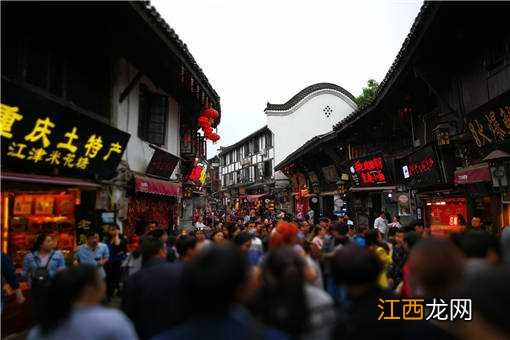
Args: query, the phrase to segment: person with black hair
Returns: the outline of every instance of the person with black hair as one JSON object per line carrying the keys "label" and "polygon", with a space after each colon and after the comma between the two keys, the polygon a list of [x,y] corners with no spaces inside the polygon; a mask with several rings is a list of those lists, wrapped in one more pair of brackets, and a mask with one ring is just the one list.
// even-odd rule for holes
{"label": "person with black hair", "polygon": [[21,276],[28,279],[29,283],[35,284],[34,279],[40,280],[44,278],[39,277],[35,278],[35,276],[41,276],[41,273],[37,273],[42,268],[44,268],[46,273],[44,279],[49,279],[55,276],[59,270],[65,269],[65,261],[62,252],[54,249],[55,245],[55,242],[50,235],[43,233],[37,236],[31,251],[24,258]]}
{"label": "person with black hair", "polygon": [[378,307],[379,299],[386,300],[396,299],[390,290],[383,290],[378,283],[379,274],[383,268],[376,254],[365,248],[350,244],[337,251],[332,262],[333,275],[337,284],[345,287],[347,294],[347,300],[340,305],[338,311],[338,317],[334,334],[334,339],[367,339],[374,338],[398,340],[403,338],[402,320],[392,320],[388,321],[378,320],[382,310]]}
{"label": "person with black hair", "polygon": [[247,232],[242,232],[235,236],[233,241],[235,245],[237,245],[242,253],[246,255],[250,249],[252,241],[252,235],[251,235]]}
{"label": "person with black hair", "polygon": [[172,262],[176,260],[176,255],[174,249],[169,244],[169,235],[166,229],[159,228],[152,231],[148,234],[151,237],[161,240],[164,244],[166,249],[167,255],[166,259],[168,262]]}
{"label": "person with black hair", "polygon": [[267,326],[280,330],[292,338],[309,339],[329,339],[335,315],[333,308],[333,300],[325,291],[306,282],[305,273],[306,261],[290,246],[282,246],[270,250],[262,265],[262,286],[257,295],[253,308],[254,313],[257,319]]}
{"label": "person with black hair", "polygon": [[169,329],[153,338],[153,340],[210,339],[217,340],[257,339],[259,334],[254,320],[241,304],[247,297],[248,292],[253,290],[250,286],[250,273],[248,263],[238,248],[226,242],[219,245],[213,244],[199,253],[185,269],[183,277],[182,292],[181,294],[184,298],[185,313],[188,320],[182,324]]}
{"label": "person with black hair", "polygon": [[94,229],[90,229],[86,234],[86,238],[87,240],[85,244],[80,245],[74,255],[74,265],[84,264],[97,266],[100,274],[101,278],[105,279],[106,273],[104,269],[104,265],[106,264],[109,259],[109,251],[107,245],[99,241],[99,233]]}
{"label": "person with black hair", "polygon": [[105,266],[107,289],[107,301],[110,301],[116,290],[119,295],[120,291],[121,267],[123,262],[127,256],[127,240],[121,235],[120,227],[116,224],[114,224],[109,227],[107,244],[110,256],[108,261]]}
{"label": "person with black hair", "polygon": [[455,243],[468,259],[466,265],[466,272],[470,274],[487,266],[496,265],[500,263],[502,256],[499,240],[494,236],[484,231],[476,230],[472,230],[464,234],[459,234],[457,241]]}
{"label": "person with black hair", "polygon": [[349,228],[347,224],[340,223],[336,223],[333,227],[331,231],[332,236],[333,236],[335,251],[339,249],[350,242],[350,240],[348,236]]}
{"label": "person with black hair", "polygon": [[179,256],[179,260],[182,262],[189,262],[197,253],[197,242],[195,237],[190,235],[182,235],[177,238],[175,243],[175,247]]}
{"label": "person with black hair", "polygon": [[392,282],[392,287],[397,287],[402,281],[402,270],[404,265],[407,260],[408,253],[404,247],[404,234],[403,228],[395,230],[394,243],[392,249],[392,262],[388,268],[388,275]]}
{"label": "person with black hair", "polygon": [[374,229],[378,230],[383,236],[384,239],[388,238],[387,237],[388,229],[388,225],[386,217],[386,213],[383,211],[381,211],[379,215],[374,221]]}
{"label": "person with black hair", "polygon": [[104,298],[106,287],[98,272],[96,266],[82,265],[58,272],[49,287],[47,297],[44,303],[44,312],[38,318],[38,324],[29,333],[27,340],[61,340],[78,338],[84,340],[133,340],[137,337],[132,325],[123,313],[117,310],[103,307],[99,304]]}
{"label": "person with black hair", "polygon": [[153,336],[183,321],[179,296],[179,289],[182,276],[183,264],[179,262],[171,263],[166,261],[166,247],[162,241],[153,237],[147,237],[142,242],[141,250],[142,262],[142,269],[128,278],[124,287],[121,308],[132,321],[140,339],[149,339]]}
{"label": "person with black hair", "polygon": [[42,305],[44,298],[47,293],[47,289],[51,279],[56,275],[58,271],[65,269],[65,260],[62,252],[54,249],[55,243],[50,235],[43,233],[37,236],[31,251],[31,252],[24,256],[21,277],[27,279],[31,288],[30,293],[33,310],[35,317],[44,312]]}

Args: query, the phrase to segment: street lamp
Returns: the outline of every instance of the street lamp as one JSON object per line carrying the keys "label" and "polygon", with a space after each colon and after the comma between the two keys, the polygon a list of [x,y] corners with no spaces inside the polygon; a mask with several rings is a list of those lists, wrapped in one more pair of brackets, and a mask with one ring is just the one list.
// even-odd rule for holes
{"label": "street lamp", "polygon": [[436,139],[438,145],[446,145],[450,144],[449,135],[449,131],[450,127],[448,123],[447,122],[444,122],[440,123],[434,128],[432,132],[434,135]]}

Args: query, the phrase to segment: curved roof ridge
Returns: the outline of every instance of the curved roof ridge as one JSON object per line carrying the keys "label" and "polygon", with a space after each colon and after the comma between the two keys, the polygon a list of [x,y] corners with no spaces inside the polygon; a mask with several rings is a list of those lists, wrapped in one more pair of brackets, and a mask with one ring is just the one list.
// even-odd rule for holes
{"label": "curved roof ridge", "polygon": [[268,102],[265,111],[283,111],[287,110],[291,108],[297,104],[306,97],[312,93],[321,90],[325,89],[329,89],[334,90],[340,92],[346,96],[354,102],[355,102],[355,97],[351,93],[340,86],[332,83],[323,82],[321,83],[317,83],[309,86],[300,91],[291,98],[286,102],[282,104],[272,104]]}

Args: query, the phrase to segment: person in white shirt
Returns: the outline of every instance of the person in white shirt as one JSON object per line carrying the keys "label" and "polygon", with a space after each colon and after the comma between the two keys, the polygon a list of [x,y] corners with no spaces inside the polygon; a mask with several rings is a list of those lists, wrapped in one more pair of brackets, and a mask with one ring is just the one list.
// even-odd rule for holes
{"label": "person in white shirt", "polygon": [[380,213],[379,217],[375,219],[374,224],[374,229],[379,230],[379,231],[384,237],[384,239],[387,239],[388,227],[387,221],[385,212],[384,211]]}

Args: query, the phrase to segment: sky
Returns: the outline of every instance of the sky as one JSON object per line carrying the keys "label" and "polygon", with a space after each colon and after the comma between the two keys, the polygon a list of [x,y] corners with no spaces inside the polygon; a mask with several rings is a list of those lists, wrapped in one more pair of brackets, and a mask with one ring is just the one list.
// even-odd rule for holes
{"label": "sky", "polygon": [[221,108],[222,116],[218,131],[221,137],[217,144],[208,143],[208,157],[213,156],[219,147],[233,144],[266,124],[265,109],[267,102],[276,104],[285,102],[302,89],[315,83],[330,82],[341,86],[356,96],[360,94],[368,79],[382,80],[396,56],[422,4],[421,0],[406,1],[390,0],[316,0],[312,1],[290,0],[263,0],[253,1],[219,0],[189,0],[183,1],[153,0],[152,3],[184,42],[221,98]]}

